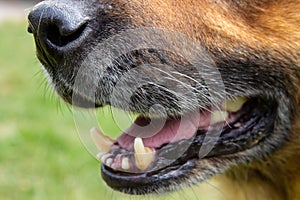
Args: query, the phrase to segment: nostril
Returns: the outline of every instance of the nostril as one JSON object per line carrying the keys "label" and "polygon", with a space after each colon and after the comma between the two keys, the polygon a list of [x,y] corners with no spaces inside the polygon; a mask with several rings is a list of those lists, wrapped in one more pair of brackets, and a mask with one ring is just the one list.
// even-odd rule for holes
{"label": "nostril", "polygon": [[32,27],[29,25],[27,29],[28,32],[32,34],[33,32]]}
{"label": "nostril", "polygon": [[29,25],[28,28],[28,32],[33,34],[40,47],[41,47],[46,51],[64,51],[70,48],[61,48],[73,43],[72,47],[80,45],[79,43],[83,42],[85,30],[86,30],[89,22],[89,18],[85,17],[81,10],[73,6],[67,5],[67,4],[54,1],[46,1],[39,4],[32,9],[28,16]]}
{"label": "nostril", "polygon": [[87,23],[83,23],[83,24],[79,26],[75,29],[65,30],[61,29],[58,25],[54,24],[50,24],[47,28],[46,33],[48,42],[55,46],[62,47],[67,45],[78,39],[84,32],[87,26]]}

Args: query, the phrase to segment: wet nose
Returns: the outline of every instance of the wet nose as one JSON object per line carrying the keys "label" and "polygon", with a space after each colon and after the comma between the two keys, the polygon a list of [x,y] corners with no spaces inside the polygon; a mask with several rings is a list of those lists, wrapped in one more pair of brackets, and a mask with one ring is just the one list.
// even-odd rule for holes
{"label": "wet nose", "polygon": [[67,53],[73,48],[80,46],[85,41],[86,35],[85,34],[89,20],[81,11],[81,10],[73,6],[62,3],[45,1],[39,4],[33,8],[30,12],[28,16],[28,20],[29,24],[28,28],[28,32],[33,34],[35,38],[36,42],[39,46],[39,48],[42,48],[44,52],[48,53],[55,58],[55,54],[63,53]]}

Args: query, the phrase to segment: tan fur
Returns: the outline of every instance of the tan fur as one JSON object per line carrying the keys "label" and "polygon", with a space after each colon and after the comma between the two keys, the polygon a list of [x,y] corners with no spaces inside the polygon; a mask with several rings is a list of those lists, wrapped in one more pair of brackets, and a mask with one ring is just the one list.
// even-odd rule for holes
{"label": "tan fur", "polygon": [[[282,93],[289,98],[283,106],[289,105],[292,111],[291,116],[286,116],[288,122],[292,124],[286,140],[281,146],[276,144],[277,149],[270,155],[264,155],[264,159],[257,160],[253,162],[233,167],[224,173],[213,178],[220,183],[221,189],[227,199],[232,200],[300,200],[300,0],[112,0],[106,1],[115,9],[105,12],[107,20],[116,26],[111,30],[141,27],[157,27],[180,32],[202,45],[210,53],[214,60],[220,59],[220,68],[227,72],[232,66],[234,58],[246,65],[238,65],[238,73],[226,74],[228,79],[243,73],[244,67],[248,67],[247,61],[252,59],[257,62],[251,68],[251,80],[244,84],[245,88],[250,81],[254,85],[260,83],[259,77],[271,77],[272,81],[265,84],[271,87],[280,87],[282,91],[275,98],[279,98]],[[71,93],[64,91],[62,85],[58,93],[71,103]],[[65,76],[65,80],[71,79],[69,73],[59,70],[61,77]],[[77,59],[64,59],[67,64],[77,66],[72,61]],[[227,68],[223,68],[222,58],[227,64]],[[55,70],[48,66],[48,71]],[[114,22],[115,19],[123,19],[119,21]],[[81,55],[78,50],[75,55]],[[72,67],[66,66],[66,71]],[[102,5],[106,2],[99,1]],[[98,29],[99,33],[105,32]],[[290,128],[288,123],[286,129]],[[109,19],[112,15],[115,18]],[[68,58],[67,54],[63,56]]]}
{"label": "tan fur", "polygon": [[296,200],[300,199],[300,134],[300,120],[296,120],[294,124],[293,130],[288,142],[272,156],[266,160],[258,161],[250,165],[235,167],[225,174],[219,175],[214,178],[220,184],[220,186],[226,195],[230,200],[249,200],[253,199],[258,200]]}
{"label": "tan fur", "polygon": [[[271,46],[297,46],[299,49],[299,42],[300,36],[299,27],[300,21],[299,17],[300,1],[275,1],[275,3],[256,3],[256,1],[245,1],[245,5],[234,6],[230,1],[203,1],[191,0],[187,1],[177,0],[170,0],[162,1],[158,0],[148,1],[132,1],[127,4],[130,15],[134,19],[135,23],[150,26],[166,28],[176,30],[186,34],[192,37],[204,40],[208,43],[213,42],[224,42],[224,36],[229,38],[234,41],[241,41],[251,46],[262,45]],[[214,37],[214,34],[217,34],[221,37]]]}
{"label": "tan fur", "polygon": [[[300,0],[274,1],[253,1],[247,0],[237,5],[230,1],[190,0],[186,1],[178,0],[156,0],[140,1],[136,0],[127,4],[130,15],[138,25],[160,27],[178,31],[187,35],[204,43],[207,47],[225,49],[229,51],[240,44],[245,44],[256,49],[273,49],[269,53],[275,56],[287,56],[296,63],[300,61]],[[263,200],[282,200],[287,199],[292,200],[296,200],[300,199],[300,124],[300,118],[299,113],[293,123],[293,127],[288,140],[281,149],[279,149],[267,160],[259,161],[246,166],[239,166],[232,169],[224,175],[218,175],[216,178],[221,184],[225,194],[232,195],[227,199],[234,200],[252,199]],[[284,70],[294,76],[293,79],[295,85],[300,86],[300,73],[299,66],[290,66]],[[294,104],[296,114],[298,112],[300,92],[295,94]]]}

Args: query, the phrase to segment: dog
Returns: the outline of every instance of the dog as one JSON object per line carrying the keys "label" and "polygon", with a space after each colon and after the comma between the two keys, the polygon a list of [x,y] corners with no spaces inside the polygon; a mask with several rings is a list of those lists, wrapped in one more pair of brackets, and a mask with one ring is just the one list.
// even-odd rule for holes
{"label": "dog", "polygon": [[102,161],[101,174],[107,185],[115,190],[134,195],[168,192],[213,178],[221,184],[229,199],[250,199],[295,200],[300,199],[300,113],[299,108],[300,86],[300,1],[244,0],[237,1],[223,0],[218,1],[204,0],[139,0],[110,0],[51,0],[41,2],[32,9],[28,17],[29,24],[28,31],[34,35],[38,57],[48,78],[59,96],[72,105],[87,108],[96,108],[108,105],[134,113],[138,116],[133,125],[115,140],[104,135],[96,128],[92,132],[99,148],[105,153],[98,156]]}

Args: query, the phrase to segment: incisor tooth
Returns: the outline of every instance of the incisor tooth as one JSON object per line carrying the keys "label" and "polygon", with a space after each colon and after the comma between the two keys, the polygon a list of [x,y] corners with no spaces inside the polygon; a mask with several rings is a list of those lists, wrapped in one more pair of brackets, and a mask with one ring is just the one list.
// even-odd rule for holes
{"label": "incisor tooth", "polygon": [[228,114],[227,112],[219,111],[214,111],[211,116],[211,124],[215,124],[217,123],[226,121],[227,117],[228,119]]}
{"label": "incisor tooth", "polygon": [[247,98],[243,97],[238,97],[232,100],[228,100],[226,101],[222,104],[222,108],[230,112],[236,112],[241,109],[241,108],[243,105],[247,100]]}
{"label": "incisor tooth", "polygon": [[122,158],[122,169],[127,170],[130,168],[129,161],[130,160],[126,157],[124,158]]}
{"label": "incisor tooth", "polygon": [[102,154],[101,158],[100,156],[100,161],[103,163],[105,163],[107,159],[108,159],[114,155],[110,154],[103,154],[105,155]]}
{"label": "incisor tooth", "polygon": [[104,135],[102,132],[95,128],[92,128],[90,131],[91,137],[94,143],[101,153],[108,153],[110,150],[112,146],[116,141],[109,137]]}
{"label": "incisor tooth", "polygon": [[141,170],[146,170],[153,161],[155,157],[155,152],[153,151],[149,148],[144,146],[142,139],[143,138],[136,137],[134,143],[135,159],[136,163],[136,167]]}
{"label": "incisor tooth", "polygon": [[113,161],[113,159],[112,158],[108,158],[105,163],[106,166],[110,167],[112,165]]}

